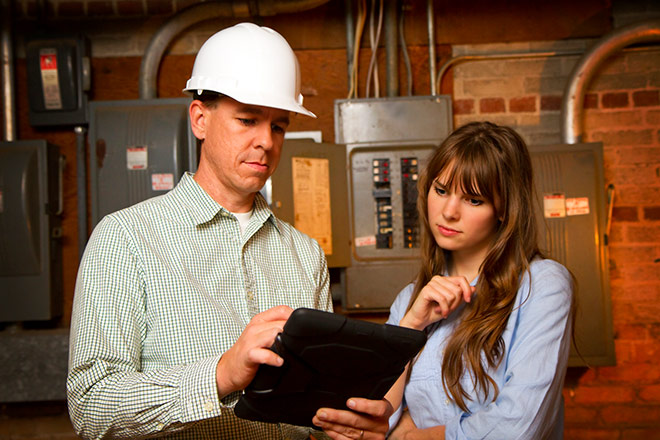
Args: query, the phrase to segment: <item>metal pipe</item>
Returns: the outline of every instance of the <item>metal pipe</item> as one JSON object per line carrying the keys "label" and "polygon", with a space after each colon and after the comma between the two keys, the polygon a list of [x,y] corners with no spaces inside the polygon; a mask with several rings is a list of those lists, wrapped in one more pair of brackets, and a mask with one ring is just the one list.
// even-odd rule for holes
{"label": "metal pipe", "polygon": [[76,135],[77,183],[77,202],[78,236],[79,259],[82,258],[88,236],[87,193],[86,149],[85,135],[86,128],[82,126],[77,126],[73,129]]}
{"label": "metal pipe", "polygon": [[195,4],[182,10],[167,21],[154,35],[148,43],[141,65],[139,77],[139,95],[141,99],[157,98],[157,78],[159,66],[166,49],[177,35],[192,25],[211,19],[223,17],[248,17],[252,15],[263,16],[297,12],[317,7],[327,2],[329,0],[250,0],[229,2],[219,0]]}
{"label": "metal pipe", "polygon": [[631,44],[660,40],[660,20],[656,19],[636,23],[616,29],[608,33],[583,55],[574,68],[569,78],[562,101],[561,116],[561,136],[564,143],[573,144],[581,142],[582,130],[581,112],[584,100],[585,89],[597,70],[606,59],[616,52]]}
{"label": "metal pipe", "polygon": [[398,96],[399,92],[398,57],[398,34],[397,29],[398,25],[397,14],[397,0],[386,0],[385,19],[385,38],[386,60],[386,88],[388,97],[393,97]]}
{"label": "metal pipe", "polygon": [[433,0],[427,0],[427,25],[429,44],[429,69],[430,77],[431,95],[436,95],[437,91],[435,79],[436,77],[436,61],[435,42],[434,15]]}
{"label": "metal pipe", "polygon": [[353,68],[353,55],[355,35],[354,28],[355,24],[353,14],[353,0],[345,0],[344,5],[345,5],[346,25],[346,34],[347,68],[347,79],[348,89],[351,90],[353,78],[352,72]]}
{"label": "metal pipe", "polygon": [[14,85],[14,60],[12,30],[12,15],[11,0],[2,0],[2,26],[1,47],[0,49],[2,61],[2,104],[4,117],[3,118],[3,136],[5,141],[12,141],[16,140],[16,111]]}

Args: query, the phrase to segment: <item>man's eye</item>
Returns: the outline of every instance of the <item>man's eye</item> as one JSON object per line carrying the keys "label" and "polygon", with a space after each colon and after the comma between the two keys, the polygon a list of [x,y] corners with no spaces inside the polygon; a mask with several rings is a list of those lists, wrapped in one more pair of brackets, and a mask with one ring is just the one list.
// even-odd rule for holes
{"label": "man's eye", "polygon": [[247,126],[250,126],[255,124],[255,120],[254,119],[244,118],[237,118],[240,123]]}
{"label": "man's eye", "polygon": [[272,131],[279,134],[284,134],[286,130],[285,128],[276,124],[272,124],[271,127]]}

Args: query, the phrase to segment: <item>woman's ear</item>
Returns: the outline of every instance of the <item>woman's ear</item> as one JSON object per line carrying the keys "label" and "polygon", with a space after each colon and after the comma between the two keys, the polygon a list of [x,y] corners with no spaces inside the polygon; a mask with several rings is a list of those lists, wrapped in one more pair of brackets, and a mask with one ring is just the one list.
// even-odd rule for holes
{"label": "woman's ear", "polygon": [[191,129],[196,138],[200,140],[204,140],[206,135],[205,130],[206,117],[206,113],[207,109],[201,101],[197,100],[193,100],[189,107],[189,115],[190,119]]}

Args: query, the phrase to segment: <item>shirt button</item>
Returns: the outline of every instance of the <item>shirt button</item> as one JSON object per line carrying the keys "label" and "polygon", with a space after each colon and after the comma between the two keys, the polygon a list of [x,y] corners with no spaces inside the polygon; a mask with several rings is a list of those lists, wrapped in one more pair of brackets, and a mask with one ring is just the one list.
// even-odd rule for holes
{"label": "shirt button", "polygon": [[248,291],[247,293],[247,297],[249,300],[253,300],[254,298],[254,293],[252,291]]}
{"label": "shirt button", "polygon": [[445,405],[449,405],[450,404],[450,400],[448,399],[445,400]]}
{"label": "shirt button", "polygon": [[211,400],[207,400],[204,404],[204,409],[208,412],[212,412],[214,408],[214,404]]}
{"label": "shirt button", "polygon": [[159,421],[156,425],[156,429],[158,430],[162,430],[164,428],[164,424],[160,422]]}

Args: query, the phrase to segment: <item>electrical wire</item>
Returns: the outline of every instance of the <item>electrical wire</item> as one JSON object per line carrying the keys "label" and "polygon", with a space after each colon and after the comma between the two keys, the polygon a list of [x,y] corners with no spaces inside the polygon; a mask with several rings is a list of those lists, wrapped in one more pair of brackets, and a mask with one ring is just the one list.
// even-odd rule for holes
{"label": "electrical wire", "polygon": [[351,86],[348,95],[348,99],[354,98],[358,98],[358,69],[359,49],[365,22],[366,20],[366,0],[361,0],[358,4],[358,14],[354,44]]}
{"label": "electrical wire", "polygon": [[404,2],[401,2],[401,6],[399,16],[399,29],[398,33],[403,57],[406,70],[406,90],[408,96],[412,96],[413,83],[412,74],[411,64],[407,48],[404,32]]}
{"label": "electrical wire", "polygon": [[372,0],[370,18],[370,35],[371,49],[372,53],[367,75],[365,96],[368,98],[370,93],[370,85],[372,81],[372,76],[373,74],[374,92],[374,97],[378,98],[380,96],[379,89],[378,62],[377,64],[377,52],[380,40],[383,20],[383,0],[380,0],[379,5],[379,14],[377,28],[374,36],[374,18],[376,6],[376,0]]}

